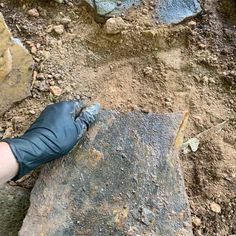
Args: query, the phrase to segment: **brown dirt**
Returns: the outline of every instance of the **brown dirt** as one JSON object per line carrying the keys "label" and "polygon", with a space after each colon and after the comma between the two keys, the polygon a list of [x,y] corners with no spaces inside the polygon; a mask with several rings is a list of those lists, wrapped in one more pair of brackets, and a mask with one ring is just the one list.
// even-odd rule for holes
{"label": "brown dirt", "polygon": [[[5,132],[4,136],[13,136],[22,133],[48,103],[60,100],[79,98],[88,103],[96,101],[100,102],[104,108],[110,108],[125,112],[135,110],[146,112],[169,112],[183,110],[190,110],[189,125],[186,132],[186,140],[199,134],[200,146],[197,152],[185,155],[181,154],[187,190],[193,218],[194,235],[224,236],[236,234],[236,190],[235,186],[236,176],[236,135],[235,131],[236,125],[236,86],[236,3],[232,0],[216,1],[204,0],[205,13],[197,18],[194,22],[190,19],[182,24],[170,27],[156,25],[151,19],[152,8],[148,2],[139,9],[129,12],[124,18],[128,25],[127,29],[116,35],[106,35],[101,24],[96,23],[93,18],[93,13],[86,7],[78,4],[68,5],[60,5],[53,2],[41,1],[18,1],[2,0],[4,7],[0,9],[3,13],[10,28],[15,36],[19,37],[34,54],[35,64],[34,80],[32,84],[32,96],[16,105],[0,119],[0,124]],[[72,21],[68,26],[63,34],[59,36],[49,31],[51,25],[57,25],[63,16],[70,17]],[[62,88],[62,95],[58,97],[53,96],[48,89],[52,84]],[[40,14],[39,18],[32,18],[27,15],[27,10],[37,7]],[[221,211],[216,213],[212,207],[212,202],[220,205]],[[149,14],[144,13],[143,9],[149,9]]]}

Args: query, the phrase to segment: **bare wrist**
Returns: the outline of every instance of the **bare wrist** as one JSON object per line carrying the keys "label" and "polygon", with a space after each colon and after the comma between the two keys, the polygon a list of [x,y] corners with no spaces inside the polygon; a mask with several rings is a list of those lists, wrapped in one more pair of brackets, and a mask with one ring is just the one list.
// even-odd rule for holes
{"label": "bare wrist", "polygon": [[5,142],[0,142],[0,184],[2,184],[16,176],[16,173],[17,175],[19,169],[19,165],[14,155],[11,150],[10,145]]}

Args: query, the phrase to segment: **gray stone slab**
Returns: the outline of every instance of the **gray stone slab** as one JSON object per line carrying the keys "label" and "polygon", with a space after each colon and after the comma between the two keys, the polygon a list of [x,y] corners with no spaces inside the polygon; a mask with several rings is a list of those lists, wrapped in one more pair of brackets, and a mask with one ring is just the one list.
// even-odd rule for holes
{"label": "gray stone slab", "polygon": [[141,4],[141,0],[124,0],[119,2],[119,5],[117,2],[119,1],[115,0],[83,0],[86,2],[93,8],[95,9],[97,15],[102,16],[108,17],[115,16],[121,16],[122,14],[123,13],[129,9],[135,6],[137,6]]}
{"label": "gray stone slab", "polygon": [[[200,0],[156,0],[155,9],[155,16],[158,21],[163,24],[167,24],[178,23],[189,17],[195,16],[202,11],[201,5],[200,4]],[[125,13],[130,9],[136,6],[140,6],[143,2],[140,0],[124,0],[120,1],[114,0],[83,0],[86,2],[93,8],[95,9],[97,15],[105,17],[120,16]]]}
{"label": "gray stone slab", "polygon": [[44,168],[31,194],[31,204],[19,235],[24,236],[45,235],[49,236],[72,235],[104,236],[139,235],[157,236],[192,235],[188,203],[178,156],[178,150],[180,146],[186,121],[186,114],[180,113],[162,115],[135,113],[123,114],[103,110],[96,125],[90,129],[83,143],[66,157],[48,165]]}
{"label": "gray stone slab", "polygon": [[155,16],[160,23],[167,24],[178,23],[182,21],[186,18],[195,16],[202,11],[201,5],[200,4],[200,0],[158,0],[155,9]]}
{"label": "gray stone slab", "polygon": [[5,22],[2,14],[0,12],[0,115],[2,115],[5,111],[11,107],[13,103],[20,101],[30,95],[30,85],[31,75],[33,60],[31,56],[18,39],[12,38],[11,34]]}
{"label": "gray stone slab", "polygon": [[24,218],[26,213],[29,206],[30,191],[26,189],[19,187],[8,186],[7,184],[5,185],[0,186],[0,235],[3,236],[17,236],[22,224]]}

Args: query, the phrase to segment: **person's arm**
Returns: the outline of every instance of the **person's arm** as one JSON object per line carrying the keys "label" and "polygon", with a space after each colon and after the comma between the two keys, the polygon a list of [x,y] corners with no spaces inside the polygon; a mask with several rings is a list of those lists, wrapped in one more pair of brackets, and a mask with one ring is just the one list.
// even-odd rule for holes
{"label": "person's arm", "polygon": [[10,139],[4,139],[0,144],[0,184],[1,184],[11,179],[16,180],[20,178],[34,169],[43,164],[63,156],[70,152],[71,149],[79,142],[86,131],[96,119],[100,108],[99,104],[92,105],[86,109],[80,101],[74,100],[76,101],[66,101],[47,106],[45,110],[40,115],[38,118],[22,136]]}
{"label": "person's arm", "polygon": [[4,142],[0,142],[0,185],[8,181],[14,177],[15,177],[18,172],[19,168],[19,165],[11,150],[10,146],[6,143]]}

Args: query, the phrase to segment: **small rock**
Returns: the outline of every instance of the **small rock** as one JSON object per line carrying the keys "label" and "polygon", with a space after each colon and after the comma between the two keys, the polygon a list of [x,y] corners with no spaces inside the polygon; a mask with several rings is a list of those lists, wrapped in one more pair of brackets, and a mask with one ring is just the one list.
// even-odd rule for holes
{"label": "small rock", "polygon": [[149,76],[152,75],[153,71],[154,70],[150,67],[146,67],[143,71],[143,72],[145,76]]}
{"label": "small rock", "polygon": [[29,112],[28,113],[32,115],[36,114],[37,113],[33,110],[29,110]]}
{"label": "small rock", "polygon": [[42,55],[44,56],[45,60],[48,60],[49,59],[51,54],[50,53],[49,51],[41,51]]}
{"label": "small rock", "polygon": [[202,77],[202,81],[207,84],[209,83],[209,80],[208,75],[207,77],[206,75]]}
{"label": "small rock", "polygon": [[0,7],[3,8],[4,8],[4,3],[0,3]]}
{"label": "small rock", "polygon": [[69,17],[65,17],[61,19],[60,22],[62,25],[69,25],[67,24],[71,23],[71,19]]}
{"label": "small rock", "polygon": [[196,21],[192,20],[189,22],[188,21],[188,26],[194,28],[196,25],[197,24]]}
{"label": "small rock", "polygon": [[117,6],[120,6],[122,3],[123,2],[118,0],[117,2]]}
{"label": "small rock", "polygon": [[43,73],[38,73],[36,77],[38,80],[43,80],[45,77]]}
{"label": "small rock", "polygon": [[53,29],[53,25],[48,25],[45,31],[48,33],[51,33]]}
{"label": "small rock", "polygon": [[142,12],[143,15],[147,15],[148,14],[148,10],[147,9],[143,9]]}
{"label": "small rock", "polygon": [[64,0],[53,0],[56,2],[60,3],[64,3]]}
{"label": "small rock", "polygon": [[35,8],[28,10],[28,12],[27,12],[29,16],[35,17],[39,17],[39,13],[37,9]]}
{"label": "small rock", "polygon": [[53,29],[56,34],[60,35],[64,33],[64,26],[62,25],[56,25],[58,26],[54,26]]}
{"label": "small rock", "polygon": [[220,213],[221,212],[221,208],[220,205],[214,202],[213,201],[210,205],[211,210],[216,213]]}
{"label": "small rock", "polygon": [[62,89],[60,87],[56,86],[50,86],[49,88],[51,93],[55,96],[60,96],[62,93]]}
{"label": "small rock", "polygon": [[182,148],[184,154],[188,154],[189,153],[192,151],[192,152],[196,152],[198,149],[200,142],[201,141],[197,138],[192,138],[187,141],[188,142],[183,143]]}
{"label": "small rock", "polygon": [[202,43],[199,43],[198,45],[200,49],[205,49],[206,47],[206,45]]}
{"label": "small rock", "polygon": [[48,91],[48,86],[45,81],[35,81],[34,85],[39,91],[44,92]]}
{"label": "small rock", "polygon": [[32,54],[36,54],[37,50],[38,49],[34,46],[31,47],[31,52]]}
{"label": "small rock", "polygon": [[127,27],[127,25],[121,17],[117,17],[115,18],[111,18],[107,20],[104,26],[105,32],[108,34],[117,34],[119,33]]}
{"label": "small rock", "polygon": [[195,216],[193,217],[192,218],[192,223],[196,226],[200,226],[201,224],[201,219]]}

